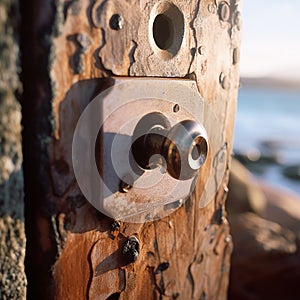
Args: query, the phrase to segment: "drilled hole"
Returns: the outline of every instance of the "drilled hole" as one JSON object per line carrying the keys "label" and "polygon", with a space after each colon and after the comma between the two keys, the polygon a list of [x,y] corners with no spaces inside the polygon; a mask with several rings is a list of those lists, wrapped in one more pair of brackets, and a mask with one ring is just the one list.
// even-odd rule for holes
{"label": "drilled hole", "polygon": [[122,16],[118,14],[114,14],[111,18],[109,24],[111,29],[116,30],[121,30],[123,27],[124,20]]}
{"label": "drilled hole", "polygon": [[165,15],[163,14],[159,14],[155,19],[153,26],[153,36],[156,44],[160,49],[165,50],[166,50],[172,45],[174,37],[174,30],[172,20]]}
{"label": "drilled hole", "polygon": [[168,2],[163,2],[156,6],[152,12],[151,23],[152,21],[152,37],[151,37],[153,49],[154,49],[155,53],[163,59],[169,59],[175,56],[178,52],[181,46],[183,40],[184,30],[184,18],[182,13],[177,6]]}

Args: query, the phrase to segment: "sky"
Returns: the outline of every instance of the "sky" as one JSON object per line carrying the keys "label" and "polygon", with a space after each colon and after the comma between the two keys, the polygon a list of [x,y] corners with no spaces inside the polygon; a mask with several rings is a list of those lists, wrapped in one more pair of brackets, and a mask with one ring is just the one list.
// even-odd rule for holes
{"label": "sky", "polygon": [[298,79],[300,82],[300,0],[242,0],[242,9],[243,23],[241,57],[241,76],[255,77],[264,76],[289,79]]}

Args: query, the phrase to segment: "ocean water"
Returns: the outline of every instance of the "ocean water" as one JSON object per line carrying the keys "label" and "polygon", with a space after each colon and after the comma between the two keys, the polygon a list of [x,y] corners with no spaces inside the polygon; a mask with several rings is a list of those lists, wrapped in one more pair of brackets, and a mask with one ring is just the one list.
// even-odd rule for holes
{"label": "ocean water", "polygon": [[238,105],[235,128],[234,141],[234,152],[246,154],[248,153],[266,155],[269,157],[276,157],[279,163],[270,163],[257,165],[257,172],[254,172],[255,176],[265,181],[278,186],[282,188],[292,190],[300,195],[300,181],[293,179],[289,179],[283,175],[283,170],[286,166],[295,165],[300,165],[300,91],[279,89],[242,87],[239,92]]}

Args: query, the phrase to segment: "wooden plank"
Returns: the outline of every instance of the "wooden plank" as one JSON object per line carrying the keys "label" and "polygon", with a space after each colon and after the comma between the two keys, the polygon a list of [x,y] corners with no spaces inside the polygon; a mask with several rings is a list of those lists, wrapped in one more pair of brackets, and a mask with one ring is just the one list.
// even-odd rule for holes
{"label": "wooden plank", "polygon": [[[31,286],[30,293],[44,298],[69,299],[139,299],[143,297],[147,299],[226,299],[232,245],[224,206],[226,197],[232,147],[232,137],[238,85],[238,52],[240,40],[240,4],[238,0],[227,2],[173,0],[171,7],[167,2],[149,1],[56,1],[52,7],[44,1],[32,1],[31,6],[39,4],[36,8],[38,12],[31,24],[34,28],[33,49],[25,58],[31,55],[41,64],[30,77],[30,65],[25,66],[28,107],[39,106],[34,113],[28,114],[27,119],[36,136],[33,153],[40,158],[38,164],[29,153],[29,144],[26,157],[34,168],[32,173],[28,168],[26,172],[31,181],[27,198],[34,207],[27,207],[27,213],[31,216],[30,227],[29,282]],[[71,150],[73,134],[79,116],[93,97],[111,83],[108,79],[112,76],[146,76],[191,78],[196,80],[200,94],[211,106],[220,122],[224,138],[225,157],[214,157],[216,169],[221,159],[226,160],[226,173],[219,189],[214,191],[215,197],[205,208],[200,208],[198,202],[204,183],[200,180],[194,193],[184,206],[162,220],[143,224],[121,223],[119,227],[113,221],[95,210],[82,196],[73,174]],[[174,26],[177,33],[184,32],[182,43],[170,53],[156,47],[149,27],[158,15],[169,11],[184,22]],[[136,262],[130,264],[122,254],[122,245],[131,236],[136,236],[140,242],[140,252]],[[121,16],[117,20],[117,25],[110,26],[111,18],[117,14]],[[49,33],[46,42],[40,37],[40,31]],[[30,87],[32,79],[36,86]],[[38,191],[34,191],[36,185],[40,186]]]}

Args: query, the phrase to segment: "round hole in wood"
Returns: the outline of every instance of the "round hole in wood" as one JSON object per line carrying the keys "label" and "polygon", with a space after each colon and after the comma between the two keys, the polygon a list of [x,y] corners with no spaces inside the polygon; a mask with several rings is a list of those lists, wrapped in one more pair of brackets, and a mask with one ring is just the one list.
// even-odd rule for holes
{"label": "round hole in wood", "polygon": [[156,44],[159,48],[163,50],[167,50],[172,44],[174,37],[174,30],[173,26],[172,21],[169,17],[163,14],[158,14],[154,21],[153,28],[153,36]]}
{"label": "round hole in wood", "polygon": [[180,49],[182,44],[184,33],[184,18],[183,14],[178,7],[173,4],[169,2],[163,2],[155,6],[152,12],[150,20],[150,42],[154,51],[160,58],[165,60],[170,59],[176,55]]}

